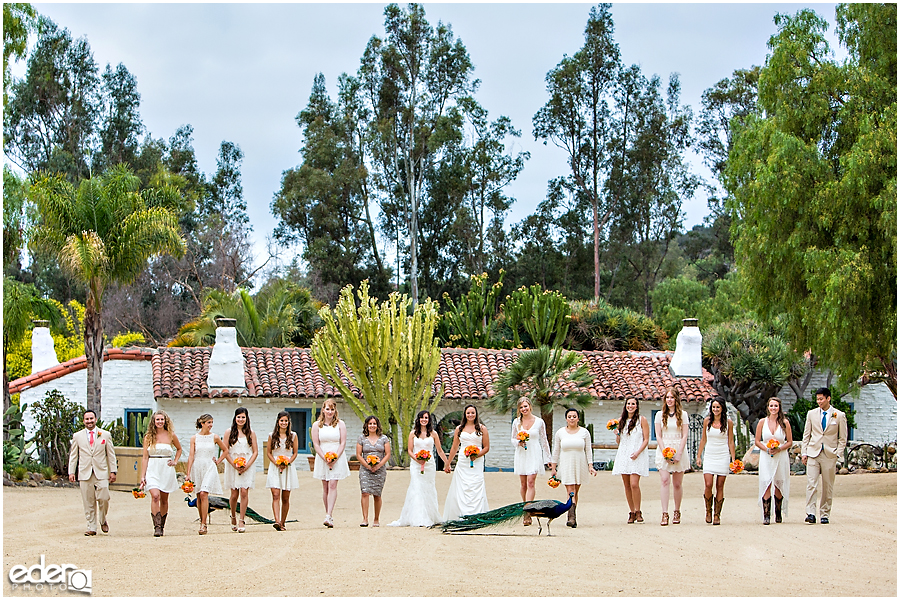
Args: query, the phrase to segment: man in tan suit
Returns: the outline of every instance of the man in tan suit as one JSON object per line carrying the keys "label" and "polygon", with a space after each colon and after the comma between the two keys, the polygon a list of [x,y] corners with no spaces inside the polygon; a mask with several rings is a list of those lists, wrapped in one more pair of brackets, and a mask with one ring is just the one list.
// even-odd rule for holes
{"label": "man in tan suit", "polygon": [[106,518],[110,499],[109,484],[116,481],[117,461],[110,434],[96,427],[96,413],[92,410],[87,410],[82,418],[85,428],[75,433],[70,445],[68,473],[70,482],[74,482],[78,477],[88,528],[83,535],[96,536],[98,518],[97,511],[99,507],[99,519],[101,531],[108,533],[109,529]]}
{"label": "man in tan suit", "polygon": [[808,412],[805,424],[802,445],[802,461],[807,468],[807,488],[806,523],[816,524],[816,500],[821,475],[821,499],[819,507],[820,524],[828,524],[832,502],[836,462],[841,458],[848,439],[848,426],[845,414],[831,406],[831,398],[829,389],[824,387],[817,390],[816,399],[819,407]]}

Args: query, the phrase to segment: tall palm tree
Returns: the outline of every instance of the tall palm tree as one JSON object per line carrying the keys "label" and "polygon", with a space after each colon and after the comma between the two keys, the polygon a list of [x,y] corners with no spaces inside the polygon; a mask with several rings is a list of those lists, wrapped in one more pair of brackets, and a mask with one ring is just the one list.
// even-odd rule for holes
{"label": "tall palm tree", "polygon": [[77,189],[61,176],[38,174],[29,194],[39,209],[40,223],[31,232],[31,243],[51,250],[56,254],[62,266],[87,287],[84,326],[85,352],[88,366],[87,383],[88,408],[100,414],[103,358],[102,302],[105,289],[112,283],[129,284],[142,272],[151,256],[168,253],[178,256],[184,253],[185,244],[180,234],[175,211],[182,201],[180,194],[171,185],[139,191],[140,180],[124,165],[116,165],[98,177],[82,180]]}
{"label": "tall palm tree", "polygon": [[496,394],[487,401],[488,406],[500,413],[513,409],[520,398],[528,398],[532,404],[538,407],[545,424],[548,436],[551,440],[554,433],[553,424],[553,409],[557,406],[572,406],[587,407],[593,400],[593,396],[586,391],[593,381],[587,361],[581,362],[582,358],[578,353],[566,351],[560,348],[552,349],[545,344],[536,349],[521,353],[515,362],[507,369],[500,373],[494,387]]}

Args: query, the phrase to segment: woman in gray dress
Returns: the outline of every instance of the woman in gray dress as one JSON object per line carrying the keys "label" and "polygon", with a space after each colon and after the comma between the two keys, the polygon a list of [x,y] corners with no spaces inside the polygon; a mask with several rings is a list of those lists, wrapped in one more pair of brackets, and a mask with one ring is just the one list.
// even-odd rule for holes
{"label": "woman in gray dress", "polygon": [[391,454],[391,448],[389,438],[383,434],[379,419],[374,416],[368,416],[364,421],[363,432],[358,439],[356,449],[356,454],[360,464],[359,477],[361,492],[361,504],[363,519],[360,527],[368,527],[369,495],[374,497],[374,517],[373,526],[378,528],[382,502],[382,492],[386,477],[386,466]]}

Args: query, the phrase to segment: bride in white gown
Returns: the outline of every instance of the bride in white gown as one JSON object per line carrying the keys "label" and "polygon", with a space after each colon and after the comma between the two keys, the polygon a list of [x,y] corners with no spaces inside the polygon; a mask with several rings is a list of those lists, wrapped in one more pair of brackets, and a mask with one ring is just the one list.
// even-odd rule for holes
{"label": "bride in white gown", "polygon": [[[485,455],[490,449],[488,430],[479,420],[476,406],[469,404],[464,408],[464,420],[455,430],[453,443],[449,454],[451,458],[459,448],[456,466],[448,493],[443,516],[445,522],[462,516],[489,511],[484,478]],[[465,456],[465,449],[472,446],[479,451],[471,456]],[[445,464],[445,471],[450,472],[450,465],[448,460]]]}
{"label": "bride in white gown", "polygon": [[[436,450],[446,464],[450,461],[441,447],[437,433],[433,431],[433,417],[428,411],[422,411],[417,414],[415,429],[409,435],[407,452],[411,458],[410,469],[410,482],[404,504],[399,519],[388,526],[430,526],[441,521],[435,484],[436,472],[434,455]],[[427,451],[430,455],[427,460],[416,459],[416,454],[423,450]]]}

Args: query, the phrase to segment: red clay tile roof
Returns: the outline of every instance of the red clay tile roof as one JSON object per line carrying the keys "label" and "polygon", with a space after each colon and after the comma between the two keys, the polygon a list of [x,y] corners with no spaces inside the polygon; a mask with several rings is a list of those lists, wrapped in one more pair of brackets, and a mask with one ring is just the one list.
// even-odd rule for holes
{"label": "red clay tile roof", "polygon": [[[49,382],[70,373],[85,369],[87,365],[86,356],[80,356],[39,372],[10,382],[9,389],[11,394],[19,393],[34,386]],[[111,348],[104,350],[103,361],[114,360],[150,360],[156,353],[156,349],[142,348]]]}
{"label": "red clay tile roof", "polygon": [[[206,380],[212,347],[173,348],[163,347],[158,349],[111,349],[104,352],[105,359],[151,360],[155,398],[223,398],[246,397],[319,398],[340,396],[338,391],[321,376],[308,348],[243,348],[246,389],[209,389]],[[675,385],[686,402],[705,402],[718,395],[710,384],[712,376],[704,370],[703,378],[678,378],[671,375],[668,367],[672,352],[633,351],[619,352],[590,351],[580,353],[589,361],[594,381],[590,391],[598,400],[622,401],[632,397],[642,400],[662,400],[667,385]],[[512,364],[520,351],[479,349],[442,349],[441,362],[434,386],[435,392],[444,385],[444,396],[453,400],[485,399],[493,395],[493,383],[500,372]],[[85,367],[85,358],[81,357],[10,383],[10,392],[15,393]]]}

